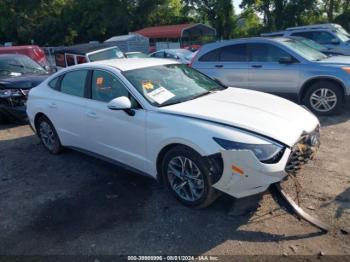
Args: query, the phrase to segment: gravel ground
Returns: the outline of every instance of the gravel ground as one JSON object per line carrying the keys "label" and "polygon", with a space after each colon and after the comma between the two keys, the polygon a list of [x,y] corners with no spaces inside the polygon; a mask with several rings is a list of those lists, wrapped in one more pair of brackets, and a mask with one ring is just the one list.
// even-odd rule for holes
{"label": "gravel ground", "polygon": [[[350,255],[350,245],[350,108],[345,108],[343,113],[339,116],[320,119],[322,124],[322,145],[315,161],[305,167],[296,179],[290,179],[282,184],[288,193],[296,197],[297,190],[299,203],[306,211],[332,226],[331,232],[324,234],[306,222],[301,220],[276,203],[269,192],[244,199],[236,200],[224,195],[212,206],[203,210],[193,210],[182,206],[161,186],[151,179],[138,175],[104,162],[71,150],[66,150],[58,156],[48,154],[28,126],[0,126],[0,255],[50,255],[54,254],[89,255],[163,255],[167,254],[188,255],[253,255]],[[297,188],[296,181],[301,185]]]}

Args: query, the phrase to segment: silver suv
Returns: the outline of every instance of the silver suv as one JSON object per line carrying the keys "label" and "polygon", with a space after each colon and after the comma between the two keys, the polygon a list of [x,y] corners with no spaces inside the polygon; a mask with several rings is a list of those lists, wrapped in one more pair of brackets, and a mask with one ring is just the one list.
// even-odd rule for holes
{"label": "silver suv", "polygon": [[190,64],[194,68],[227,86],[251,89],[276,94],[285,97],[295,99],[300,103],[304,103],[313,112],[320,115],[330,115],[335,113],[350,96],[350,56],[327,56],[308,46],[299,41],[285,38],[248,38],[212,43],[203,46]]}
{"label": "silver suv", "polygon": [[335,24],[317,24],[315,25],[303,26],[287,28],[285,31],[281,31],[261,34],[261,36],[266,37],[287,37],[291,36],[302,37],[310,39],[328,48],[341,50],[345,50],[350,51],[350,36],[348,32],[344,28],[339,25]]}

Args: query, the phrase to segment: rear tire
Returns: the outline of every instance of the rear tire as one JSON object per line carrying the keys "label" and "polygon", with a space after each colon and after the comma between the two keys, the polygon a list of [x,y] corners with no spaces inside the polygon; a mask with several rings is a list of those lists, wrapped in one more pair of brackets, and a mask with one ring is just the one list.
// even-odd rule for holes
{"label": "rear tire", "polygon": [[36,124],[37,133],[42,143],[47,150],[52,154],[59,154],[62,149],[61,143],[57,133],[53,125],[49,119],[45,116],[41,116],[38,120]]}
{"label": "rear tire", "polygon": [[332,82],[328,81],[321,81],[323,82],[318,82],[312,85],[307,91],[305,95],[304,102],[307,107],[313,112],[318,115],[323,116],[333,115],[339,112],[343,100],[343,96],[341,88],[336,84]]}
{"label": "rear tire", "polygon": [[165,155],[162,162],[161,171],[165,182],[176,199],[186,206],[197,208],[203,208],[209,206],[217,199],[220,194],[217,190],[212,187],[213,183],[213,170],[215,170],[208,161],[191,148],[184,146],[176,146],[168,151]]}

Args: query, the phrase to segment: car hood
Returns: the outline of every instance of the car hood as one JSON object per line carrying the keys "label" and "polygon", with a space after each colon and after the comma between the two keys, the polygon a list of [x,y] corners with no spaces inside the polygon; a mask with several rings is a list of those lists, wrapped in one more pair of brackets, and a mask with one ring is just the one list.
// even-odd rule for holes
{"label": "car hood", "polygon": [[327,49],[324,51],[328,52],[333,53],[331,52],[338,53],[340,55],[349,56],[350,54],[350,49],[340,48],[330,48],[332,49]]}
{"label": "car hood", "polygon": [[283,143],[289,146],[293,146],[299,139],[303,132],[312,132],[319,124],[318,119],[311,113],[302,107],[285,99],[272,95],[260,92],[230,87],[226,89],[192,100],[177,104],[158,108],[162,112],[186,116],[224,124],[243,129],[265,136]]}
{"label": "car hood", "polygon": [[26,74],[24,75],[8,77],[4,77],[0,78],[0,88],[10,88],[17,89],[15,88],[24,89],[30,89],[38,85],[46,79],[49,75],[49,74],[38,75]]}
{"label": "car hood", "polygon": [[350,65],[350,56],[338,55],[333,56],[327,57],[327,58],[320,61],[318,61],[316,62],[322,64],[339,65]]}

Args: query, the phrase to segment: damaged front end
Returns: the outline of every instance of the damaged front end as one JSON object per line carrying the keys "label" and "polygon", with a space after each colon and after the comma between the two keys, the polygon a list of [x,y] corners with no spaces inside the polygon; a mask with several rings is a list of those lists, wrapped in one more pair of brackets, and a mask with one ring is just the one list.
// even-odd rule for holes
{"label": "damaged front end", "polygon": [[314,131],[307,134],[303,134],[296,144],[292,147],[286,147],[275,155],[279,158],[276,158],[272,161],[261,161],[253,151],[245,149],[222,150],[221,153],[223,164],[223,171],[221,177],[213,186],[215,188],[237,198],[241,198],[263,192],[272,184],[279,182],[288,175],[295,175],[301,168],[305,164],[312,160],[316,154],[320,145],[320,138],[319,127]]}
{"label": "damaged front end", "polygon": [[11,88],[0,88],[0,117],[8,119],[12,121],[18,121],[18,120],[22,121],[26,119],[26,104],[27,98],[29,91],[29,89]]}

